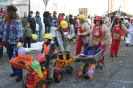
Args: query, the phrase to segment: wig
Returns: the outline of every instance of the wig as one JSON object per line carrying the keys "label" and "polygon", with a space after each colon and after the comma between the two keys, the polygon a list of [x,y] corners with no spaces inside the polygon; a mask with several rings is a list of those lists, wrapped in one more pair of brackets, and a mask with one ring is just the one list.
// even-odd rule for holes
{"label": "wig", "polygon": [[[96,24],[96,21],[98,20],[94,20],[94,24]],[[102,19],[100,22],[100,25],[102,25]]]}
{"label": "wig", "polygon": [[19,19],[20,21],[20,18],[18,14],[16,13],[17,9],[15,6],[11,5],[10,5],[8,6],[7,7],[7,12],[4,18],[4,22],[3,20],[4,24],[6,22],[10,23],[11,21],[15,19]]}

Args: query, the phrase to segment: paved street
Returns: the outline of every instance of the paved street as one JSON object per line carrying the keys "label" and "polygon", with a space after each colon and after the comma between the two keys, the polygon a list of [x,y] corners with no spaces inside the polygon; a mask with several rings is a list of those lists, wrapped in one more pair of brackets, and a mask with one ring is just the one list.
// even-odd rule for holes
{"label": "paved street", "polygon": [[[133,88],[133,46],[128,47],[125,47],[125,43],[126,42],[122,41],[120,50],[119,55],[119,57],[114,60],[111,60],[110,56],[109,58],[109,50],[107,51],[105,61],[105,66],[106,66],[104,70],[98,69],[95,70],[94,78],[87,80],[84,78],[78,78],[76,77],[76,73],[80,68],[80,67],[82,64],[82,62],[77,63],[73,63],[72,65],[74,69],[73,74],[70,75],[66,73],[66,74],[63,75],[63,78],[61,82],[59,83],[54,83],[50,85],[49,84],[49,88]],[[0,61],[0,88],[21,88],[21,81],[20,83],[16,83],[15,80],[15,76],[14,78],[10,78],[9,76],[11,72],[12,73],[8,59],[6,54],[5,53],[3,57]],[[39,52],[40,51],[33,51],[29,53],[26,53],[32,55],[36,57]],[[71,54],[74,55],[75,51],[75,44],[74,42],[71,48],[72,52]],[[26,73],[25,70],[24,73]]]}

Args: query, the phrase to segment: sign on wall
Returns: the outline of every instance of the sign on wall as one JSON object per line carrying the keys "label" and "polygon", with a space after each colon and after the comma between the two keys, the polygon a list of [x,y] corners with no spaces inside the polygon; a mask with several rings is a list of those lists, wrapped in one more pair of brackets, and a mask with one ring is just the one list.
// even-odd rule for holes
{"label": "sign on wall", "polygon": [[43,0],[45,5],[46,7],[47,5],[49,0]]}

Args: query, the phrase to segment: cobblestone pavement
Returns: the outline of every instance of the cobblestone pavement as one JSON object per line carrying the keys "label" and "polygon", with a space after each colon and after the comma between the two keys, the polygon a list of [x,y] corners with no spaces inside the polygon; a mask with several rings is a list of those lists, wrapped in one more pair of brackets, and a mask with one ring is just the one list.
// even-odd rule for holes
{"label": "cobblestone pavement", "polygon": [[[95,73],[93,78],[88,80],[84,78],[78,78],[76,77],[76,73],[80,68],[80,67],[82,64],[82,62],[77,63],[73,63],[72,65],[74,69],[73,74],[70,75],[66,73],[66,74],[63,75],[63,78],[61,82],[59,83],[54,83],[50,85],[49,84],[49,88],[133,88],[133,53],[133,46],[127,47],[126,48],[125,43],[123,40],[120,47],[119,57],[113,60],[109,57],[109,48],[106,54],[105,61],[105,66],[106,66],[104,70],[98,69],[95,70]],[[12,73],[9,62],[8,63],[8,58],[6,54],[5,53],[3,57],[0,61],[0,88],[21,88],[21,81],[20,83],[16,83],[15,81],[15,77],[10,79],[9,74]],[[36,57],[39,52],[40,51],[33,51],[29,53],[26,53],[32,55]],[[73,43],[71,49],[72,53],[70,54],[74,55],[75,51],[75,43]],[[26,72],[27,71],[24,71],[24,75]]]}

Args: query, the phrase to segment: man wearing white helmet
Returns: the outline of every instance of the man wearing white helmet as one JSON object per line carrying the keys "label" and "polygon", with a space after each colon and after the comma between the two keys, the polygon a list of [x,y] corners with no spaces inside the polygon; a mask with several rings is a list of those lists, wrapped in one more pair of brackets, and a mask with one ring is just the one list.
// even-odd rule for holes
{"label": "man wearing white helmet", "polygon": [[133,17],[131,18],[130,19],[129,28],[130,34],[128,34],[128,36],[126,37],[128,37],[126,41],[126,46],[128,47],[130,43],[133,47]]}

